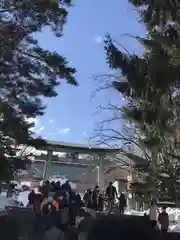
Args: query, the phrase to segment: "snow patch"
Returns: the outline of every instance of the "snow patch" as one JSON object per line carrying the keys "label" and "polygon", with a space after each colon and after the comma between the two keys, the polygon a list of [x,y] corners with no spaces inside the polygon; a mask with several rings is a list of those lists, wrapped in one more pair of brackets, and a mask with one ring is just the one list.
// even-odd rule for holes
{"label": "snow patch", "polygon": [[22,202],[25,208],[27,206],[28,202],[28,196],[30,192],[31,191],[22,191],[24,192],[20,192],[17,197],[17,201],[20,202]]}
{"label": "snow patch", "polygon": [[0,215],[4,213],[5,212],[5,208],[9,206],[15,206],[13,207],[17,206],[18,206],[18,205],[17,201],[13,198],[8,198],[5,196],[0,195]]}
{"label": "snow patch", "polygon": [[[169,220],[170,224],[169,228],[169,232],[180,232],[180,209],[178,208],[167,208],[167,212],[169,216]],[[125,212],[126,215],[130,215],[143,216],[145,212],[146,214],[147,212],[145,211],[143,212],[132,210],[128,211]]]}

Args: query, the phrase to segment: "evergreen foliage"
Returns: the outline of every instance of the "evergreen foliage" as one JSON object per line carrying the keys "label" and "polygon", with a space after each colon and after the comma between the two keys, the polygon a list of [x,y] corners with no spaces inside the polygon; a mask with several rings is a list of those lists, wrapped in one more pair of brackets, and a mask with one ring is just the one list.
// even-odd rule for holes
{"label": "evergreen foliage", "polygon": [[[173,198],[176,202],[180,199],[179,176],[179,139],[180,87],[180,49],[179,45],[180,39],[180,3],[177,1],[130,0],[129,2],[136,7],[142,18],[142,22],[146,25],[148,33],[145,38],[137,37],[137,40],[144,46],[145,51],[142,57],[135,54],[126,54],[119,48],[110,36],[107,36],[105,43],[105,49],[108,63],[110,68],[120,72],[122,76],[118,81],[113,82],[115,89],[121,93],[126,99],[128,103],[122,110],[124,118],[132,122],[141,134],[144,148],[150,153],[151,158],[149,162],[149,168],[144,175],[144,179],[154,190],[158,188],[158,192],[167,191]],[[158,195],[156,190],[156,196]]]}
{"label": "evergreen foliage", "polygon": [[12,169],[19,167],[16,160],[16,145],[23,144],[37,145],[45,143],[41,139],[35,140],[31,130],[32,124],[28,122],[28,119],[43,115],[46,107],[42,103],[42,97],[55,97],[57,94],[55,87],[59,85],[61,80],[65,80],[69,84],[78,85],[75,76],[75,69],[69,66],[66,58],[56,53],[42,48],[39,44],[35,34],[41,32],[44,27],[49,28],[56,37],[62,37],[63,27],[67,20],[68,8],[71,7],[71,0],[4,0],[0,2],[0,113],[0,178]]}

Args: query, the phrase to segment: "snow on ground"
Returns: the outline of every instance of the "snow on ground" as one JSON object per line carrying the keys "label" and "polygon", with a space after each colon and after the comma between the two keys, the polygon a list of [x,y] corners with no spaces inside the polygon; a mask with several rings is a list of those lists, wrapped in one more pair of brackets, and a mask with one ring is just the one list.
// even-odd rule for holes
{"label": "snow on ground", "polygon": [[7,198],[6,196],[0,195],[0,215],[4,212],[6,207],[9,206],[18,206],[18,205],[17,201],[13,198]]}
{"label": "snow on ground", "polygon": [[[169,219],[170,223],[169,229],[170,233],[171,231],[174,232],[180,232],[180,209],[178,208],[167,208],[167,211],[169,215]],[[136,211],[134,210],[129,210],[131,211],[126,211],[125,214],[130,215],[132,215],[143,216],[145,212]]]}
{"label": "snow on ground", "polygon": [[31,191],[23,191],[22,193],[21,191],[17,197],[18,202],[22,202],[24,206],[27,206],[28,202],[28,196],[30,192]]}

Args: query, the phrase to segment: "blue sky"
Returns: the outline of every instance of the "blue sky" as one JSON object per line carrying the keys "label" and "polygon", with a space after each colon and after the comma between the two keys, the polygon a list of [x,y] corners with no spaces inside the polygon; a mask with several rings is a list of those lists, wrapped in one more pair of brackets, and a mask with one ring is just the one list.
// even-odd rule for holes
{"label": "blue sky", "polygon": [[110,100],[121,105],[122,98],[116,92],[111,90],[102,92],[91,99],[92,92],[97,88],[97,83],[92,80],[93,76],[110,72],[105,60],[105,55],[103,47],[103,38],[108,33],[121,44],[131,52],[142,53],[142,47],[132,38],[124,35],[129,34],[136,36],[144,34],[144,28],[139,22],[139,17],[136,12],[127,0],[113,0],[112,2],[101,0],[75,0],[74,7],[70,9],[69,13],[68,22],[65,27],[63,37],[59,39],[56,38],[47,30],[38,35],[38,39],[43,47],[50,50],[56,51],[61,54],[66,56],[71,66],[76,68],[77,72],[76,76],[79,86],[75,87],[68,85],[62,79],[62,83],[57,89],[58,93],[58,97],[44,100],[47,105],[46,114],[42,117],[36,120],[36,127],[35,129],[38,134],[51,140],[57,140],[78,143],[83,143],[87,142],[88,135],[92,134],[96,122],[98,122],[106,118],[107,114],[103,113],[96,115],[92,114],[96,111],[96,107],[101,104],[105,105]]}

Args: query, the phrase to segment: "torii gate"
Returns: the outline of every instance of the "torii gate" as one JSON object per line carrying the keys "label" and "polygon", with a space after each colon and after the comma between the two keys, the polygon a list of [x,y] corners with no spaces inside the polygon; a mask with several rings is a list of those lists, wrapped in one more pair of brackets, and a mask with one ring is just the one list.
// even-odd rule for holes
{"label": "torii gate", "polygon": [[102,148],[94,145],[90,146],[79,144],[68,143],[57,141],[51,141],[47,140],[45,146],[43,147],[38,148],[37,150],[46,150],[47,152],[46,162],[44,174],[43,179],[44,181],[48,179],[48,173],[52,166],[52,162],[53,152],[69,153],[72,154],[75,159],[79,159],[79,155],[82,154],[87,154],[91,155],[97,160],[98,172],[98,184],[100,188],[101,191],[104,191],[105,182],[104,169],[105,166],[104,159],[107,156],[114,156],[120,152],[120,148]]}

